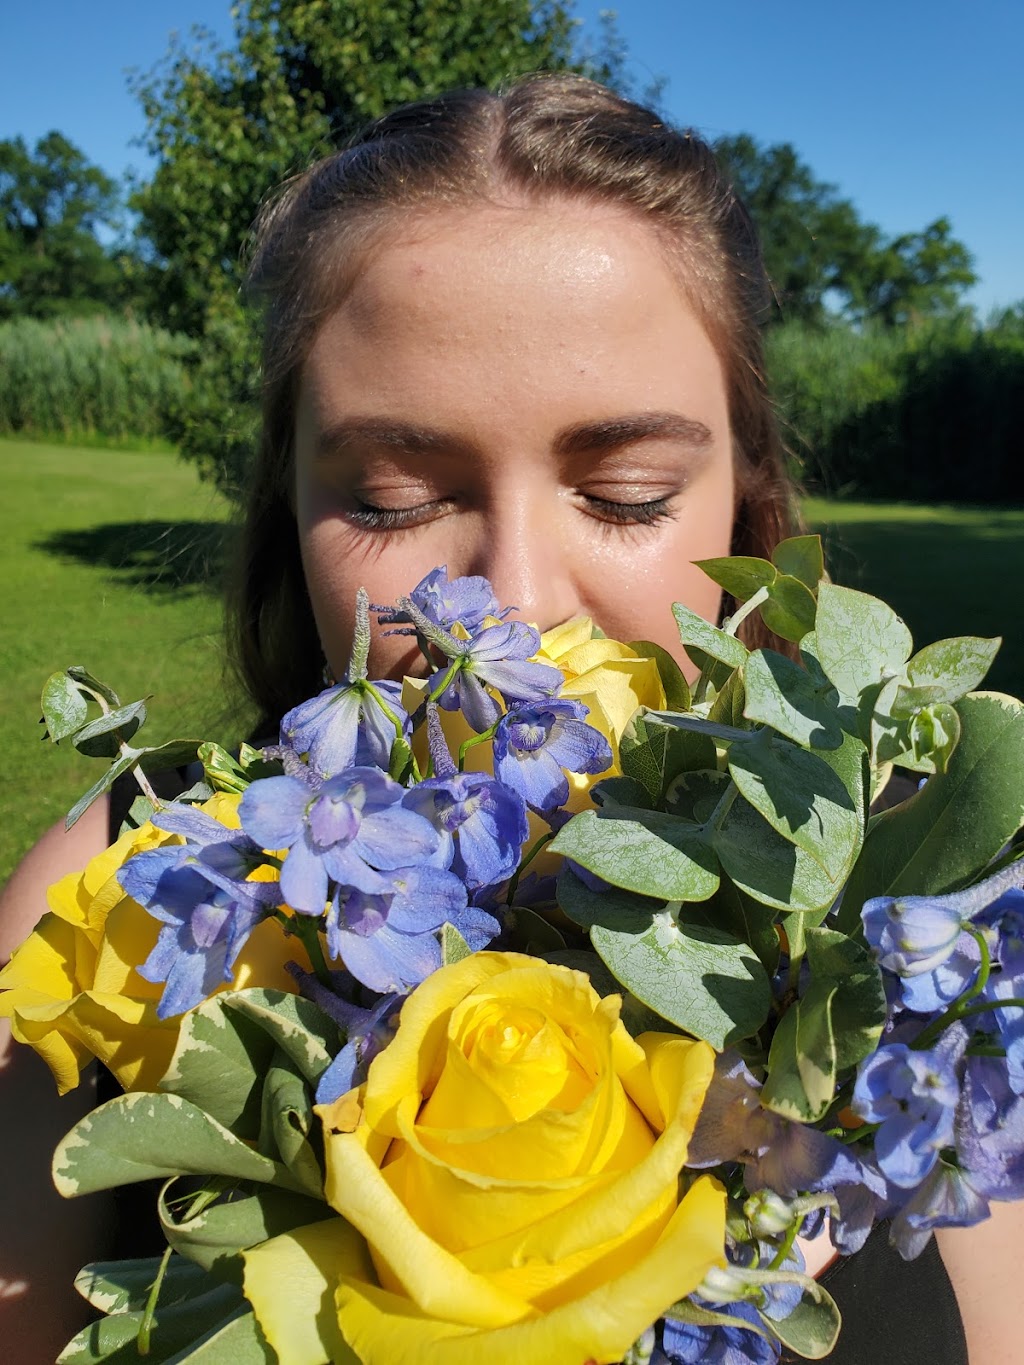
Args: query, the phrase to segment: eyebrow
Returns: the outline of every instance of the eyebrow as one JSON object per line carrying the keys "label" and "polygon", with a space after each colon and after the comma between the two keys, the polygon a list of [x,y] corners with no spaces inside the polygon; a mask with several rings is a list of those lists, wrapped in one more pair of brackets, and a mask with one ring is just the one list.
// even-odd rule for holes
{"label": "eyebrow", "polygon": [[[575,424],[558,432],[554,441],[554,453],[567,458],[589,453],[606,453],[640,442],[666,440],[682,443],[696,450],[704,450],[713,443],[713,433],[704,422],[677,413],[652,412]],[[444,453],[473,457],[479,453],[473,443],[449,431],[386,418],[357,417],[334,422],[320,434],[317,443],[318,456],[325,457],[344,451],[350,445],[361,442],[383,446],[414,455]]]}

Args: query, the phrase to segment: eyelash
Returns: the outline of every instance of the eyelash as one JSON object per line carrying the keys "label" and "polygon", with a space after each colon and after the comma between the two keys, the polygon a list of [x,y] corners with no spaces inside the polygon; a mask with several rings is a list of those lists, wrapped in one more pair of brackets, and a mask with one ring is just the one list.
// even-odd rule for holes
{"label": "eyelash", "polygon": [[[623,503],[585,494],[585,502],[601,519],[619,526],[650,527],[676,516],[668,498],[655,499],[637,503]],[[421,522],[425,513],[445,505],[443,500],[413,508],[380,508],[367,503],[360,503],[350,511],[350,518],[362,528],[370,530],[391,531],[411,527]]]}

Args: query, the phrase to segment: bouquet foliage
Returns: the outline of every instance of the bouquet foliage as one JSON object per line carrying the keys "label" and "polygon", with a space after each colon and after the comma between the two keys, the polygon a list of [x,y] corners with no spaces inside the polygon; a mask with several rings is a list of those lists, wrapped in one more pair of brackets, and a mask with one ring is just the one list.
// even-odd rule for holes
{"label": "bouquet foliage", "polygon": [[[765,559],[707,560],[701,567],[742,606],[721,629],[676,604],[675,619],[696,683],[658,645],[609,641],[583,619],[541,635],[500,608],[485,580],[432,572],[406,597],[376,612],[378,626],[414,636],[425,660],[421,679],[370,681],[371,606],[361,592],[348,673],[283,718],[279,742],[232,756],[214,743],[135,744],[145,713],[77,666],[48,679],[41,699],[47,734],[109,764],[68,820],[132,770],[142,790],[115,845],[50,891],[50,912],[0,975],[0,1008],[68,1090],[86,1061],[99,1057],[125,1089],[78,1124],[56,1150],[53,1178],[67,1197],[151,1179],[162,1254],[85,1267],[76,1287],[103,1316],[69,1343],[61,1362],[352,1362],[774,1362],[783,1350],[815,1360],[830,1353],[841,1325],[828,1291],[806,1273],[797,1234],[853,1254],[881,1218],[904,1257],[919,1255],[935,1228],[978,1223],[994,1201],[1024,1197],[1024,865],[1015,842],[1024,820],[1024,705],[978,689],[1000,642],[961,637],[914,649],[907,627],[883,601],[826,581],[816,537],[796,537]],[[792,651],[747,650],[736,630],[753,611]],[[192,786],[168,802],[146,775],[193,762]],[[902,800],[872,814],[895,769],[916,775]]]}

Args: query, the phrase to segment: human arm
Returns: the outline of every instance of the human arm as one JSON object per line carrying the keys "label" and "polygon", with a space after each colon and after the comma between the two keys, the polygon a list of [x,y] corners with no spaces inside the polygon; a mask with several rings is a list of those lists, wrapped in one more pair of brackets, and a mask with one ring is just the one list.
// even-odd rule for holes
{"label": "human arm", "polygon": [[1024,1203],[992,1203],[992,1217],[970,1228],[954,1228],[937,1231],[936,1236],[943,1261],[955,1291],[965,1331],[971,1365],[1020,1365],[1024,1360],[1024,1333],[1019,1310],[1020,1263],[1024,1238]]}
{"label": "human arm", "polygon": [[[58,1140],[96,1104],[96,1067],[87,1068],[78,1088],[59,1098],[50,1070],[31,1048],[13,1042],[8,1021],[0,1018],[0,1334],[5,1358],[23,1365],[48,1365],[91,1314],[71,1286],[75,1275],[84,1264],[107,1254],[112,1227],[108,1197],[99,1195],[65,1202],[54,1189],[50,1174],[50,1160]],[[68,833],[60,822],[25,857],[0,895],[0,962],[6,962],[15,948],[28,936],[47,909],[46,888],[67,873],[79,870],[108,843],[108,805],[106,799],[96,802]]]}

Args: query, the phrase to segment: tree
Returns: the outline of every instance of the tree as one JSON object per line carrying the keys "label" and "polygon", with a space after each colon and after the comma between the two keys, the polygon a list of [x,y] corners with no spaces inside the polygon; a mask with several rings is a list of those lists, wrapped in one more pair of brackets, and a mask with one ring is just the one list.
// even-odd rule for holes
{"label": "tree", "polygon": [[857,322],[873,320],[889,325],[955,310],[964,289],[975,282],[969,251],[952,236],[949,221],[941,218],[921,231],[887,240],[879,227],[862,220],[853,204],[840,196],[834,186],[818,180],[789,143],[763,147],[747,134],[720,139],[714,148],[737,191],[751,211],[760,232],[766,265],[782,318],[822,322],[831,310]]}
{"label": "tree", "polygon": [[118,264],[96,236],[97,227],[114,224],[120,203],[116,183],[87,161],[82,152],[56,130],[40,139],[31,152],[22,137],[0,142],[0,316],[52,316],[56,314],[95,311],[119,299],[120,283]]}
{"label": "tree", "polygon": [[454,87],[487,85],[531,69],[563,69],[570,63],[573,23],[562,3],[530,4],[530,0],[244,0],[236,9],[236,47],[226,50],[175,43],[161,67],[134,85],[148,122],[147,148],[159,161],[153,179],[133,196],[142,232],[156,252],[160,320],[169,327],[201,336],[211,319],[235,309],[242,249],[260,201],[273,186],[331,149],[359,125],[398,104]]}

